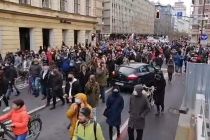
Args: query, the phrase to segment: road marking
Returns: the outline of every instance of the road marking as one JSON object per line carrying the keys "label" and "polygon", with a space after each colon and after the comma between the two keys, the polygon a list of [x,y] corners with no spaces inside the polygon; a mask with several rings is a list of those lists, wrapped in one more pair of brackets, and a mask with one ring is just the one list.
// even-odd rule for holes
{"label": "road marking", "polygon": [[[122,133],[124,131],[128,124],[129,119],[127,119],[123,125],[122,125],[120,129],[120,133]],[[117,133],[115,133],[114,137],[113,135],[113,140],[117,140]]]}
{"label": "road marking", "polygon": [[[47,107],[45,106],[47,105],[43,105],[41,106],[36,108],[31,110],[32,111],[27,112],[30,114],[32,114],[41,110]],[[110,92],[112,89],[112,87],[108,89],[105,91],[106,94]],[[61,99],[57,99],[56,102],[59,102],[60,100]],[[51,100],[50,105],[53,103]],[[64,88],[66,86],[61,86]]]}

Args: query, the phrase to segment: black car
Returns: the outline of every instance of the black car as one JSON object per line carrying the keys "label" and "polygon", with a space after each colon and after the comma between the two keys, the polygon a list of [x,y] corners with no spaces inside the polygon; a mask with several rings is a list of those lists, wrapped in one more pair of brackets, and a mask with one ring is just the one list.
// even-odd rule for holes
{"label": "black car", "polygon": [[118,67],[117,70],[112,73],[113,77],[113,82],[114,84],[124,88],[133,89],[134,86],[138,84],[144,84],[148,86],[152,86],[154,79],[156,73],[161,73],[162,75],[162,71],[161,70],[154,67],[148,64],[142,63],[132,63],[128,64],[124,64]]}

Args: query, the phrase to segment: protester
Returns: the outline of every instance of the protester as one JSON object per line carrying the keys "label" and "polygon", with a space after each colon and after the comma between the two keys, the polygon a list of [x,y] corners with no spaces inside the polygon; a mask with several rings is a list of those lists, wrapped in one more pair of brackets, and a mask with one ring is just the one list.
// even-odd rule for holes
{"label": "protester", "polygon": [[157,106],[157,111],[156,116],[159,116],[162,111],[163,114],[164,110],[164,106],[165,90],[166,82],[163,75],[161,74],[156,74],[155,76],[154,85],[155,89],[154,93],[154,97],[153,97],[155,102],[156,108]]}
{"label": "protester", "polygon": [[90,76],[90,74],[87,68],[86,64],[82,64],[80,67],[80,71],[78,77],[81,88],[81,92],[83,92],[84,94],[85,90],[85,86],[88,81],[88,80]]}
{"label": "protester", "polygon": [[85,92],[87,96],[88,100],[88,102],[91,106],[93,109],[93,113],[95,121],[96,119],[96,107],[98,106],[100,91],[100,87],[98,83],[97,81],[96,83],[95,75],[90,75],[89,81],[87,83],[85,87]]}
{"label": "protester", "polygon": [[85,140],[105,140],[103,134],[100,124],[99,124],[95,122],[91,119],[91,110],[89,108],[85,107],[86,108],[81,108],[79,112],[79,119],[76,124],[75,130],[74,131],[73,140],[80,140],[78,139]]}
{"label": "protester", "polygon": [[51,72],[51,77],[50,82],[51,80],[50,91],[51,96],[52,97],[48,99],[47,106],[51,103],[50,102],[51,98],[53,99],[53,106],[49,109],[51,110],[55,109],[56,105],[56,97],[60,98],[61,102],[62,100],[62,105],[65,105],[65,101],[63,97],[63,87],[62,89],[63,82],[62,75],[57,69],[53,69]]}
{"label": "protester", "polygon": [[120,133],[121,118],[121,114],[124,107],[124,102],[123,98],[119,93],[119,88],[115,86],[112,90],[112,94],[108,96],[106,104],[106,108],[104,112],[104,114],[107,118],[106,122],[108,123],[109,127],[109,136],[110,140],[113,140],[113,127],[116,127],[117,131],[117,136],[119,139]]}
{"label": "protester", "polygon": [[45,98],[49,97],[49,91],[50,93],[49,89],[50,81],[49,82],[50,78],[50,72],[48,62],[44,62],[46,63],[43,63],[43,70],[41,74],[41,80],[40,84],[41,82],[42,93],[43,97],[42,100],[47,99]]}
{"label": "protester", "polygon": [[134,88],[133,94],[131,95],[130,99],[129,114],[128,131],[129,140],[134,140],[134,130],[136,130],[137,134],[137,140],[142,140],[144,127],[145,127],[145,118],[147,114],[150,110],[150,105],[148,99],[142,94],[143,88],[143,86],[141,85],[136,85]]}
{"label": "protester", "polygon": [[171,82],[172,81],[172,77],[174,72],[174,63],[172,58],[171,57],[168,61],[167,66],[168,77],[168,81]]}
{"label": "protester", "polygon": [[73,135],[76,124],[76,123],[78,120],[79,112],[81,108],[87,107],[92,110],[92,107],[88,104],[87,97],[86,95],[82,93],[79,93],[75,95],[75,103],[71,104],[67,112],[66,111],[67,117],[68,117],[70,121],[70,125],[69,129],[70,133],[70,137],[74,136]]}

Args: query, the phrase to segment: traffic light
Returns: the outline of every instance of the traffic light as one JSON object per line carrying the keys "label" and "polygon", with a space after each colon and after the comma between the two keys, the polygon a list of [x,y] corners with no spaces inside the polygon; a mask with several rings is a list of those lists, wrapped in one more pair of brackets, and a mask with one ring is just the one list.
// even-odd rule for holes
{"label": "traffic light", "polygon": [[159,19],[160,19],[160,13],[158,9],[156,12],[156,18]]}

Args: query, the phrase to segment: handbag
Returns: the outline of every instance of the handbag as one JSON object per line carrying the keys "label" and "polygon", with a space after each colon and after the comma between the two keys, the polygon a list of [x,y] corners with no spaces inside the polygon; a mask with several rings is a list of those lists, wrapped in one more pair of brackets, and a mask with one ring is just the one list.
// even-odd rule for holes
{"label": "handbag", "polygon": [[103,115],[106,117],[108,117],[108,111],[107,107],[104,111]]}

